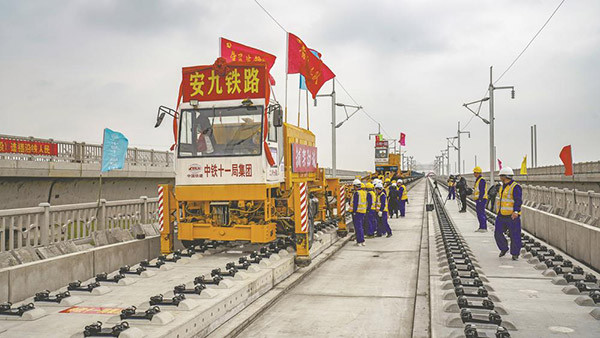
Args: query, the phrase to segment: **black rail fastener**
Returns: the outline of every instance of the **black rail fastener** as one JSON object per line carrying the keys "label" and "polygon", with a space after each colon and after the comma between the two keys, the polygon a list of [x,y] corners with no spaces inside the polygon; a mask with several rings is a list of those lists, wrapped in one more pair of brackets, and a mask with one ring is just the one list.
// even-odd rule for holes
{"label": "black rail fastener", "polygon": [[137,275],[141,275],[142,272],[147,271],[146,267],[142,266],[137,267],[135,270],[132,270],[130,266],[128,265],[126,265],[119,268],[119,273],[124,275],[126,274]]}
{"label": "black rail fastener", "polygon": [[475,270],[474,266],[470,263],[465,265],[463,264],[459,264],[462,266],[458,266],[456,263],[451,263],[448,265],[450,270],[463,271],[471,271]]}
{"label": "black rail fastener", "polygon": [[156,263],[152,264],[146,259],[140,262],[140,266],[144,267],[145,268],[159,268],[163,265],[165,265],[165,262],[160,260],[157,260]]}
{"label": "black rail fastener", "polygon": [[55,294],[54,296],[50,295],[50,291],[48,290],[43,290],[43,291],[36,293],[34,297],[34,301],[39,302],[46,302],[59,303],[64,299],[70,297],[71,295],[69,291],[60,292]]}
{"label": "black rail fastener", "polygon": [[214,276],[211,278],[207,278],[203,275],[199,276],[194,279],[194,284],[211,285],[219,285],[219,284],[223,279],[223,277],[219,276]]}
{"label": "black rail fastener", "polygon": [[196,253],[196,249],[194,247],[190,247],[184,250],[185,251],[180,251],[180,256],[183,257],[191,257]]}
{"label": "black rail fastener", "polygon": [[78,291],[91,292],[96,288],[100,287],[101,286],[99,282],[92,282],[86,285],[82,285],[82,282],[78,280],[71,282],[68,285],[67,289],[70,291]]}
{"label": "black rail fastener", "polygon": [[460,286],[455,286],[454,290],[457,297],[462,296],[472,297],[485,298],[489,296],[489,292],[483,287],[478,287],[476,293],[468,292],[465,291],[463,286],[458,285]]}
{"label": "black rail fastener", "polygon": [[262,258],[271,258],[269,257],[273,254],[265,247],[261,247],[259,252],[258,255],[259,256]]}
{"label": "black rail fastener", "polygon": [[102,322],[98,321],[98,322],[85,326],[84,333],[83,331],[84,337],[118,337],[122,332],[126,330],[130,327],[128,322],[124,321],[110,328],[102,329]]}
{"label": "black rail fastener", "polygon": [[593,300],[595,304],[600,304],[600,291],[598,290],[596,290],[589,293],[589,297]]}
{"label": "black rail fastener", "polygon": [[118,283],[119,281],[120,280],[125,278],[125,275],[120,273],[115,274],[113,277],[109,278],[107,273],[106,272],[102,272],[104,273],[97,274],[95,278],[96,282],[103,282]]}
{"label": "black rail fastener", "polygon": [[476,326],[472,324],[467,324],[466,326],[465,324],[464,333],[466,338],[479,338],[479,335]]}
{"label": "black rail fastener", "polygon": [[596,276],[594,274],[590,273],[586,273],[584,279],[585,282],[592,283],[596,283],[598,280]]}
{"label": "black rail fastener", "polygon": [[252,264],[246,261],[240,264],[235,264],[235,262],[230,262],[226,264],[226,270],[234,269],[239,270],[247,270],[251,265]]}
{"label": "black rail fastener", "polygon": [[554,266],[553,269],[556,273],[557,274],[565,274],[569,273],[573,274],[582,275],[584,274],[583,268],[579,266],[566,267],[570,271],[565,271],[564,267],[565,268],[564,264],[561,266]]}
{"label": "black rail fastener", "polygon": [[34,303],[30,303],[19,306],[17,308],[13,308],[11,302],[6,302],[4,303],[0,303],[0,315],[11,316],[16,316],[20,317],[26,312],[35,309]]}
{"label": "black rail fastener", "polygon": [[510,338],[511,336],[509,332],[506,328],[502,326],[498,326],[495,334],[495,338]]}
{"label": "black rail fastener", "polygon": [[581,292],[587,292],[600,291],[600,289],[597,285],[593,285],[597,287],[592,287],[587,284],[586,283],[584,280],[580,280],[575,283],[575,287]]}
{"label": "black rail fastener", "polygon": [[454,286],[458,286],[459,285],[465,287],[482,287],[483,283],[480,278],[477,277],[473,278],[471,282],[469,282],[465,281],[458,277],[452,278],[452,282]]}
{"label": "black rail fastener", "polygon": [[238,271],[238,270],[234,268],[223,271],[219,268],[216,268],[211,271],[211,276],[213,277],[217,276],[224,277],[235,277],[235,275]]}
{"label": "black rail fastener", "polygon": [[178,250],[174,252],[173,253],[171,257],[166,257],[168,256],[163,254],[158,256],[158,261],[166,262],[175,263],[180,259],[181,259],[180,251]]}
{"label": "black rail fastener", "polygon": [[475,304],[472,302],[470,302],[466,296],[459,296],[457,301],[458,303],[459,308],[484,309],[489,310],[493,310],[495,306],[493,302],[493,301],[488,298],[483,298],[481,304]]}
{"label": "black rail fastener", "polygon": [[263,257],[259,256],[258,252],[255,251],[250,254],[250,259],[248,259],[248,263],[249,262],[253,264],[259,264]]}
{"label": "black rail fastener", "polygon": [[198,283],[192,288],[186,288],[186,284],[182,284],[175,286],[173,291],[175,295],[180,294],[196,294],[200,295],[202,291],[202,290],[206,289],[206,288],[205,284]]}
{"label": "black rail fastener", "polygon": [[185,296],[182,292],[181,294],[175,294],[174,297],[173,297],[169,299],[165,299],[163,295],[161,294],[150,297],[150,299],[149,303],[151,306],[160,305],[165,305],[178,306],[184,299],[185,301]]}
{"label": "black rail fastener", "polygon": [[478,273],[474,270],[470,270],[468,274],[460,274],[460,271],[455,269],[450,271],[451,276],[453,279],[456,278],[471,278],[479,277]]}
{"label": "black rail fastener", "polygon": [[121,320],[129,319],[132,320],[152,320],[153,316],[159,313],[161,309],[157,306],[154,306],[148,309],[143,312],[137,312],[137,307],[132,306],[122,310],[120,316]]}
{"label": "black rail fastener", "polygon": [[501,325],[502,319],[500,315],[494,310],[489,311],[487,318],[478,318],[474,317],[470,309],[462,308],[460,314],[461,320],[465,323],[479,323],[484,324]]}

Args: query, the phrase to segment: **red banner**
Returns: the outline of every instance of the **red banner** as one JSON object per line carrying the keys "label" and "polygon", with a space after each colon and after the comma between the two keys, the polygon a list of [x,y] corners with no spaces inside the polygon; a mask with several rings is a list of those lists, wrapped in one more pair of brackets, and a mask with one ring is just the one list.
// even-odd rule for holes
{"label": "red banner", "polygon": [[565,176],[573,176],[573,165],[572,156],[571,145],[570,145],[563,147],[563,148],[560,153],[559,156],[563,163],[565,167]]}
{"label": "red banner", "polygon": [[335,75],[317,56],[313,55],[303,41],[293,34],[288,33],[288,74],[300,73],[305,77],[307,89],[310,91],[314,99],[323,84],[334,77]]}
{"label": "red banner", "polygon": [[[228,62],[265,62],[267,66],[267,71],[270,72],[276,60],[276,56],[258,49],[247,46],[224,38],[220,38],[220,46],[221,56]],[[275,81],[273,77],[269,75],[272,86],[275,85]]]}
{"label": "red banner", "polygon": [[388,144],[389,145],[387,140],[376,140],[375,147],[378,148],[388,148]]}
{"label": "red banner", "polygon": [[0,138],[0,153],[15,153],[37,155],[43,155],[54,156],[58,155],[58,146],[56,143],[46,142],[29,141]]}
{"label": "red banner", "polygon": [[317,162],[317,148],[313,146],[309,146],[295,143],[292,143],[292,172],[316,172],[318,167]]}
{"label": "red banner", "polygon": [[203,101],[211,101],[260,98],[267,98],[267,90],[268,86],[266,64],[262,63],[226,63],[224,59],[220,57],[214,65],[206,66],[202,66],[186,67],[182,69],[182,88],[183,102],[188,102],[192,99]]}

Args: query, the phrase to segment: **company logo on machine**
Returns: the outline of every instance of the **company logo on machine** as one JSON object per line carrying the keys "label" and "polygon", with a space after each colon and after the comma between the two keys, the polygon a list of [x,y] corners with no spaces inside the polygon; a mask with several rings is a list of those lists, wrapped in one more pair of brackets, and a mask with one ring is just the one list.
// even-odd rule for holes
{"label": "company logo on machine", "polygon": [[317,148],[313,146],[304,145],[295,143],[292,143],[292,172],[313,172],[317,171]]}
{"label": "company logo on machine", "polygon": [[203,177],[203,176],[202,172],[204,168],[202,165],[195,163],[193,164],[191,164],[188,169],[188,174],[187,176],[191,178]]}

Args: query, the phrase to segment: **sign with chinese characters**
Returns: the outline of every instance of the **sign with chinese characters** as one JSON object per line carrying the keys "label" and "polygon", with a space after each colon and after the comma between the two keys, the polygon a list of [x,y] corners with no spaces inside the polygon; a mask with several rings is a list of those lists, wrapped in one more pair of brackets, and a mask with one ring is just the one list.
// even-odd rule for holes
{"label": "sign with chinese characters", "polygon": [[0,138],[0,153],[15,153],[37,155],[43,155],[54,156],[58,155],[58,146],[56,143],[19,140]]}
{"label": "sign with chinese characters", "polygon": [[252,163],[234,163],[229,166],[221,164],[206,164],[202,165],[196,164],[189,165],[187,176],[189,178],[213,178],[232,177],[249,178],[253,177],[253,167]]}
{"label": "sign with chinese characters", "polygon": [[386,140],[377,140],[376,139],[375,148],[388,148],[388,141]]}
{"label": "sign with chinese characters", "polygon": [[190,100],[209,101],[262,98],[266,97],[268,85],[268,75],[265,63],[251,63],[247,64],[239,63],[225,63],[221,62],[214,65],[204,66],[186,67],[182,69],[182,86],[183,102],[189,102]]}
{"label": "sign with chinese characters", "polygon": [[317,171],[317,148],[313,146],[309,146],[295,143],[292,143],[292,172],[313,172]]}
{"label": "sign with chinese characters", "polygon": [[104,307],[92,307],[76,306],[72,306],[59,312],[64,313],[87,314],[95,314],[116,315],[120,315],[122,308]]}

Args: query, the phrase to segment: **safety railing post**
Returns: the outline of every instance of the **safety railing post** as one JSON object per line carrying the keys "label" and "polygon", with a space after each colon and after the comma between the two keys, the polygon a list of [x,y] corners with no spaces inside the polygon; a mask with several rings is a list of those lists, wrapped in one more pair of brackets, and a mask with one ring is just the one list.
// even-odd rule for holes
{"label": "safety railing post", "polygon": [[106,199],[100,199],[100,209],[98,215],[98,225],[96,230],[103,230],[107,229],[106,208],[106,203],[107,203]]}
{"label": "safety railing post", "polygon": [[50,217],[50,204],[46,202],[42,203],[38,205],[43,208],[43,214],[42,219],[40,224],[38,224],[40,231],[40,244],[43,246],[47,246],[49,243],[49,239]]}
{"label": "safety railing post", "polygon": [[589,189],[587,193],[588,195],[588,215],[591,217],[593,217],[593,199],[594,191],[590,190]]}
{"label": "safety railing post", "polygon": [[143,202],[142,212],[141,221],[142,224],[147,224],[148,222],[148,197],[146,196],[141,196],[141,198]]}

